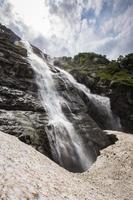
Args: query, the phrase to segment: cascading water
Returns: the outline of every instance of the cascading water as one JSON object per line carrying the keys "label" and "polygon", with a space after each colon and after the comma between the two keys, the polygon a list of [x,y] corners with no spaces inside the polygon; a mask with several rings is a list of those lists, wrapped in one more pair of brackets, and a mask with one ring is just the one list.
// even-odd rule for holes
{"label": "cascading water", "polygon": [[121,130],[121,128],[120,119],[112,113],[111,107],[110,104],[110,100],[108,97],[104,97],[99,95],[93,94],[91,94],[89,89],[84,85],[80,83],[77,82],[72,75],[62,69],[59,68],[55,66],[55,68],[59,70],[63,79],[64,79],[64,82],[71,82],[71,84],[75,87],[80,91],[81,91],[87,96],[89,101],[90,101],[89,104],[90,109],[95,110],[94,114],[92,111],[88,114],[92,115],[92,116],[100,126],[100,127],[104,129],[115,130]]}
{"label": "cascading water", "polygon": [[71,171],[78,172],[84,171],[88,169],[94,161],[91,154],[85,146],[83,142],[81,137],[77,134],[73,125],[66,117],[63,112],[61,106],[64,100],[58,93],[56,89],[53,77],[54,74],[44,59],[40,57],[33,53],[32,49],[28,43],[24,42],[24,44],[27,49],[28,53],[28,57],[33,68],[36,74],[36,81],[38,85],[40,95],[42,104],[46,110],[48,114],[49,118],[49,122],[47,128],[47,133],[49,140],[53,156],[53,159],[62,166],[67,169]]}

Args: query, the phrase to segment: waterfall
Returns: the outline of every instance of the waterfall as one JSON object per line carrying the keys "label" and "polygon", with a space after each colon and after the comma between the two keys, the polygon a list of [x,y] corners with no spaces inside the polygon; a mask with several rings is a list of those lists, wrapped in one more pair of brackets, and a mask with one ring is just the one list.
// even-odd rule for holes
{"label": "waterfall", "polygon": [[62,110],[62,103],[66,101],[59,94],[56,89],[54,80],[53,75],[54,75],[53,70],[55,69],[54,67],[52,71],[47,63],[44,58],[42,58],[35,54],[30,46],[27,42],[23,42],[27,50],[28,54],[28,58],[33,69],[34,69],[36,76],[36,80],[38,87],[39,93],[41,100],[41,102],[47,113],[49,118],[49,121],[47,127],[47,134],[50,144],[52,152],[53,158],[55,161],[65,168],[71,171],[78,172],[84,171],[88,169],[90,167],[94,160],[93,159],[91,154],[90,156],[90,151],[86,148],[82,139],[76,132],[75,128],[74,128],[72,123],[67,119]]}
{"label": "waterfall", "polygon": [[[82,84],[77,82],[72,75],[64,70],[59,68],[60,67],[55,66],[55,68],[59,70],[63,79],[64,79],[64,82],[69,82],[80,91],[82,91],[84,95],[85,94],[89,101],[89,108],[92,110],[88,113],[92,116],[102,129],[117,130],[121,130],[121,125],[119,117],[114,115],[112,112],[110,103],[110,99],[107,97],[102,96],[90,93],[90,91],[86,86]],[[95,112],[92,111],[95,110]]]}

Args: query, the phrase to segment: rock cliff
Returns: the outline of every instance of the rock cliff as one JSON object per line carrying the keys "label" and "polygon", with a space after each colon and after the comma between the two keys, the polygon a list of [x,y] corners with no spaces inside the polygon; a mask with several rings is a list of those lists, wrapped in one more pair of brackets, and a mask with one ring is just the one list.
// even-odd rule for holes
{"label": "rock cliff", "polygon": [[121,124],[124,131],[127,132],[133,133],[133,53],[129,54],[124,57],[120,56],[117,60],[110,61],[104,56],[93,53],[80,53],[77,55],[73,57],[75,58],[67,57],[55,58],[55,64],[60,67],[66,70],[74,76],[77,81],[84,84],[91,89],[91,92],[95,94],[99,94],[103,96],[108,96],[111,102],[111,106],[113,113],[117,114],[120,118]]}
{"label": "rock cliff", "polygon": [[42,106],[39,99],[38,100],[37,86],[34,80],[34,73],[30,65],[27,60],[27,53],[26,49],[15,45],[15,42],[20,41],[20,38],[11,31],[4,26],[0,25],[0,78],[1,76],[0,83],[0,129],[5,132],[16,136],[21,140],[26,143],[30,144],[40,151],[48,155],[50,154],[50,150],[48,141],[47,137],[45,133],[45,126],[47,122],[47,117],[43,107]]}
{"label": "rock cliff", "polygon": [[[37,150],[53,159],[54,159],[51,152],[51,149],[48,138],[48,132],[50,127],[48,125],[48,117],[47,113],[45,109],[42,105],[39,96],[38,91],[38,87],[35,81],[35,74],[30,63],[27,58],[27,50],[19,44],[20,38],[11,31],[4,26],[0,25],[0,92],[0,130],[4,132],[18,137],[22,141],[36,148]],[[84,101],[84,95],[83,98],[79,91],[70,84],[66,85],[63,80],[60,76],[58,70],[55,70],[55,84],[58,92],[67,100],[68,104],[71,109],[71,115],[68,106],[64,105],[62,108],[66,116],[73,124],[78,134],[83,138],[84,142],[88,149],[94,149],[93,152],[95,154],[94,159],[95,160],[100,150],[106,147],[111,144],[116,140],[115,137],[109,136],[104,133],[99,126],[96,120],[89,115],[88,110],[89,108]],[[34,52],[40,56],[41,56],[40,50],[35,47],[33,47]],[[48,56],[44,55],[45,59]]]}

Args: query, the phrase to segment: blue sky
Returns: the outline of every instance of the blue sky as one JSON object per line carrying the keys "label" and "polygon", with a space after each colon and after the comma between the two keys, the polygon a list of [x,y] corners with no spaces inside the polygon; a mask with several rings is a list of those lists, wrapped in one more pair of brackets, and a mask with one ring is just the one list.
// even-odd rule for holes
{"label": "blue sky", "polygon": [[133,51],[133,0],[69,0],[71,1],[63,0],[0,0],[0,22],[6,25],[22,37],[28,40],[40,48],[44,51],[53,56],[64,56],[62,55],[72,56],[80,52],[95,52],[105,54],[112,59],[117,58],[121,54],[127,54]]}

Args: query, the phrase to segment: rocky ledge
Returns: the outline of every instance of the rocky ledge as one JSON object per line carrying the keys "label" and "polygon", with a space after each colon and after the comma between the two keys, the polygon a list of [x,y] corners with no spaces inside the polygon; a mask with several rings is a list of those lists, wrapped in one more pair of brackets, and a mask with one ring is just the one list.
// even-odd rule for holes
{"label": "rocky ledge", "polygon": [[113,145],[101,151],[101,154],[96,162],[89,171],[81,174],[74,174],[67,171],[59,166],[43,155],[38,152],[33,148],[23,143],[13,136],[0,132],[0,192],[0,198],[4,200],[21,200],[19,199],[28,200],[78,200],[132,200],[133,194],[133,157],[132,159],[133,151],[133,139],[132,135],[122,133],[118,132],[112,132],[108,131],[108,133],[115,134],[119,140]]}

